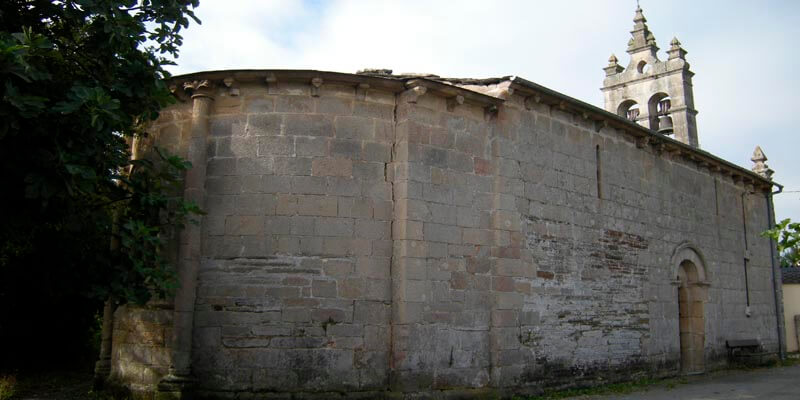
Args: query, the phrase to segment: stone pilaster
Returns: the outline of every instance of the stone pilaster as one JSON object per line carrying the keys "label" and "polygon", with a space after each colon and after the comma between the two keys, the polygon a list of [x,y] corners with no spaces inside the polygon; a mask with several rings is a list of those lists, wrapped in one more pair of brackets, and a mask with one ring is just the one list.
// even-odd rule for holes
{"label": "stone pilaster", "polygon": [[[169,373],[158,385],[160,399],[173,399],[185,398],[187,392],[193,382],[191,370],[191,357],[195,296],[196,298],[197,271],[199,267],[201,251],[201,224],[190,224],[181,231],[178,254],[178,275],[180,286],[175,294],[173,328],[171,342],[171,363]],[[187,159],[193,165],[186,173],[184,185],[184,200],[194,202],[200,207],[204,208],[207,155],[207,140],[209,129],[208,120],[213,101],[212,93],[214,86],[209,80],[185,82],[184,90],[191,95],[193,106]]]}

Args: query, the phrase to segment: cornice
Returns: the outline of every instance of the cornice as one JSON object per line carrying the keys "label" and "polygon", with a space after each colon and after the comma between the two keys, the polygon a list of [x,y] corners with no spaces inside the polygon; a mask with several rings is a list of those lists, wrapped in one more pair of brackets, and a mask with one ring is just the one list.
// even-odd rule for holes
{"label": "cornice", "polygon": [[[367,90],[383,90],[402,95],[409,102],[415,102],[420,95],[432,95],[446,98],[449,111],[465,103],[484,107],[486,118],[492,118],[512,95],[523,97],[525,105],[535,102],[555,106],[564,111],[573,113],[593,122],[597,131],[607,126],[621,130],[632,137],[634,143],[640,148],[650,147],[652,151],[661,154],[665,152],[677,158],[694,162],[700,168],[730,177],[735,183],[748,184],[767,190],[777,184],[749,170],[719,158],[709,153],[660,134],[605,110],[519,77],[510,77],[468,80],[440,79],[428,77],[406,77],[380,76],[311,70],[224,70],[199,72],[175,76],[169,79],[168,84],[178,98],[185,99],[196,94],[195,82],[207,82],[201,88],[226,88],[235,91],[239,83],[261,83],[268,85],[280,82],[304,82],[312,86],[311,95],[318,96],[320,87],[329,83],[352,85],[357,95],[362,98]],[[469,88],[489,84],[498,86],[495,90],[487,94]]]}

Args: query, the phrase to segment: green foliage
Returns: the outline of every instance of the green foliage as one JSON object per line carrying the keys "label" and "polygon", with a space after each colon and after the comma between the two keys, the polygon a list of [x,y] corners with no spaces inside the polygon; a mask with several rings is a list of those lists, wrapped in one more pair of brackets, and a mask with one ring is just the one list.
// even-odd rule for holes
{"label": "green foliage", "polygon": [[800,267],[800,223],[793,222],[789,219],[785,219],[780,222],[772,229],[765,231],[760,235],[770,238],[776,242],[782,268],[783,267]]}
{"label": "green foliage", "polygon": [[[166,295],[177,286],[174,269],[165,253],[165,244],[188,217],[199,212],[196,206],[184,202],[175,188],[189,164],[177,157],[159,153],[154,160],[130,161],[129,143],[136,135],[146,135],[146,124],[156,118],[160,109],[174,101],[164,81],[169,75],[162,67],[172,63],[181,43],[181,31],[195,18],[192,11],[199,0],[4,0],[0,2],[0,167],[3,178],[3,194],[0,198],[0,310],[0,343],[26,339],[25,332],[16,328],[16,322],[31,318],[27,310],[70,308],[70,323],[88,326],[100,302],[84,299],[88,292],[100,299],[110,296],[119,302],[145,302],[153,295]],[[55,312],[50,321],[69,318]],[[112,251],[112,236],[117,244]]]}
{"label": "green foliage", "polygon": [[0,375],[0,400],[6,400],[10,399],[15,395],[16,391],[16,381],[15,377],[10,375],[6,376]]}

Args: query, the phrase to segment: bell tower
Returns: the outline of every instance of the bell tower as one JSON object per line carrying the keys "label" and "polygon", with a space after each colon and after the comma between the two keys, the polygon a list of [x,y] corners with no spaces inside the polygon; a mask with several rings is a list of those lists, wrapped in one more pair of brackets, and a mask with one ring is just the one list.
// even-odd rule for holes
{"label": "bell tower", "polygon": [[686,52],[676,37],[671,41],[667,61],[660,61],[657,56],[658,49],[654,36],[649,30],[641,8],[637,5],[631,39],[628,43],[627,53],[631,56],[627,67],[619,66],[617,56],[611,55],[608,66],[604,68],[606,75],[603,87],[605,109],[664,135],[674,135],[675,139],[696,148],[700,147],[697,135],[696,116],[691,79],[693,75],[685,58]]}

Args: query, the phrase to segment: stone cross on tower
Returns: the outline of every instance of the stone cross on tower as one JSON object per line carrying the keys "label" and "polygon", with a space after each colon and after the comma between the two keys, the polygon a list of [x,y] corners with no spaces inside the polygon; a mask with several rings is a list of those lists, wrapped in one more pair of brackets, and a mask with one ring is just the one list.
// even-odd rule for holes
{"label": "stone cross on tower", "polygon": [[606,75],[602,89],[605,101],[605,109],[665,135],[674,135],[675,139],[695,147],[699,147],[697,133],[696,120],[691,79],[693,75],[685,58],[686,52],[675,37],[671,42],[667,61],[660,61],[657,56],[658,49],[654,35],[650,32],[641,8],[637,6],[633,20],[634,24],[627,51],[630,55],[630,61],[627,67],[619,66],[617,57],[612,54],[608,66],[604,68]]}

